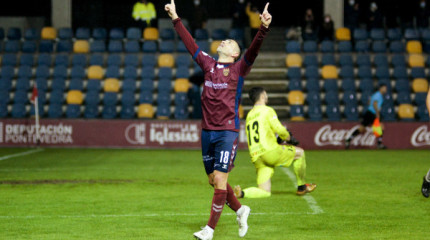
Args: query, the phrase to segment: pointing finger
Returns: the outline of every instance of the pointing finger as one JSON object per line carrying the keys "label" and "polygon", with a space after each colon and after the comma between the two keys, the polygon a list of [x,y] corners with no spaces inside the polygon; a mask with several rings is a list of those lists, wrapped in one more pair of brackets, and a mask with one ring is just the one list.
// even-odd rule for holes
{"label": "pointing finger", "polygon": [[[268,12],[268,10],[269,2],[266,3],[263,13],[264,12]],[[172,0],[172,1],[173,1],[174,0]]]}
{"label": "pointing finger", "polygon": [[171,4],[174,5],[174,3],[175,5],[174,0],[171,0]]}

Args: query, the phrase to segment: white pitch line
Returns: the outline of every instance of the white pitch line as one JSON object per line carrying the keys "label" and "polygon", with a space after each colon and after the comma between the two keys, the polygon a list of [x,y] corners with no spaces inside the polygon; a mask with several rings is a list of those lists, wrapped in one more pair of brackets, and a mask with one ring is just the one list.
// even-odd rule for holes
{"label": "white pitch line", "polygon": [[8,155],[1,157],[0,156],[0,161],[6,160],[11,158],[27,155],[38,152],[43,151],[45,150],[40,148],[39,149],[35,149],[24,152]]}
{"label": "white pitch line", "polygon": [[[107,218],[142,217],[163,217],[186,216],[207,216],[210,214],[204,213],[151,213],[149,214],[102,214],[98,215],[94,214],[84,215],[56,215],[52,216],[40,215],[34,215],[12,216],[8,216],[6,215],[0,216],[0,219],[32,219],[45,218],[43,219],[49,218],[51,219],[54,218]],[[282,216],[287,215],[301,215],[305,214],[310,215],[314,215],[317,213],[311,212],[304,213],[302,212],[279,212],[269,213],[265,212],[261,213],[255,213],[251,212],[251,215],[278,215]],[[237,215],[234,213],[224,213],[221,215]]]}
{"label": "white pitch line", "polygon": [[[306,201],[313,212],[313,214],[317,214],[324,213],[324,212],[321,207],[320,207],[316,201],[311,195],[307,194],[302,197],[306,200]],[[281,167],[281,168],[284,172],[290,179],[296,188],[297,188],[296,179],[296,177],[294,173],[290,170],[287,168]]]}

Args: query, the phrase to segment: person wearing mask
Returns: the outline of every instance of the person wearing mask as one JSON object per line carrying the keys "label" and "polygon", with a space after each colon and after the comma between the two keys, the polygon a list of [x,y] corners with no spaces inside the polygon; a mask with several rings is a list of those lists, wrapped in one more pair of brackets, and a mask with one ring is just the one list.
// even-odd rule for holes
{"label": "person wearing mask", "polygon": [[429,9],[427,5],[426,0],[421,0],[419,3],[418,9],[417,10],[416,23],[418,28],[428,28],[429,26]]}
{"label": "person wearing mask", "polygon": [[376,3],[377,2],[371,2],[368,16],[368,30],[372,29],[373,28],[382,28],[383,24],[383,17]]}
{"label": "person wearing mask", "polygon": [[325,14],[324,20],[322,24],[321,28],[319,32],[319,37],[320,41],[329,40],[333,41],[334,39],[334,23],[331,17],[331,15],[327,14],[326,16]]}
{"label": "person wearing mask", "polygon": [[316,40],[318,35],[316,34],[318,33],[315,20],[312,9],[307,9],[305,14],[304,21],[302,25],[302,36],[304,40]]}
{"label": "person wearing mask", "polygon": [[132,17],[136,22],[138,26],[142,28],[151,27],[155,27],[157,26],[156,17],[156,11],[153,3],[146,0],[142,0],[140,1],[135,3],[133,8]]}
{"label": "person wearing mask", "polygon": [[349,0],[347,4],[345,6],[345,16],[344,21],[345,27],[349,28],[351,31],[352,33],[355,28],[359,27],[359,16],[360,14],[359,9],[360,11],[359,4],[354,0]]}

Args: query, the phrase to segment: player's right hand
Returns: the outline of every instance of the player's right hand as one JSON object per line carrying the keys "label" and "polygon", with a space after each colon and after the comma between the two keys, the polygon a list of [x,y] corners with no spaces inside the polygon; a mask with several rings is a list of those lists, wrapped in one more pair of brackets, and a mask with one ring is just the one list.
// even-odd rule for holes
{"label": "player's right hand", "polygon": [[166,4],[165,6],[165,10],[168,14],[171,19],[174,20],[177,18],[178,18],[178,16],[176,12],[176,7],[174,1],[175,0],[171,0],[171,3],[170,4]]}

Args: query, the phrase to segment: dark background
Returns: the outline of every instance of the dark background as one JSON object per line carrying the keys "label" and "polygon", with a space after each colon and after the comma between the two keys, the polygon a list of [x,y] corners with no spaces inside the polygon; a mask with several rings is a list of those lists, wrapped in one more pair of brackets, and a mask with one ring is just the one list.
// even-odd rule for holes
{"label": "dark background", "polygon": [[[131,16],[132,8],[136,0],[72,0],[72,6],[73,28],[84,26],[85,27],[105,27],[109,28],[130,26],[132,22]],[[306,8],[312,8],[316,19],[321,19],[323,12],[323,0],[300,0],[296,1],[282,0],[271,0],[269,10],[273,16],[273,26],[283,26],[287,27],[299,24],[303,18]],[[40,16],[44,17],[46,26],[51,24],[51,0],[21,0],[19,1],[9,1],[0,8],[0,16],[29,16],[33,17]],[[413,16],[415,10],[418,5],[419,0],[376,0],[379,8],[389,21],[396,18],[408,18]],[[202,5],[206,7],[210,18],[231,18],[232,7],[236,0],[201,0]],[[193,5],[193,0],[176,0],[178,14],[183,18],[187,18],[191,12]],[[159,18],[167,18],[167,14],[164,11],[164,5],[171,0],[152,0],[157,10]],[[363,10],[362,18],[365,18],[366,11],[371,0],[356,0],[361,6]],[[252,3],[257,5],[261,11],[267,0],[251,0]]]}

